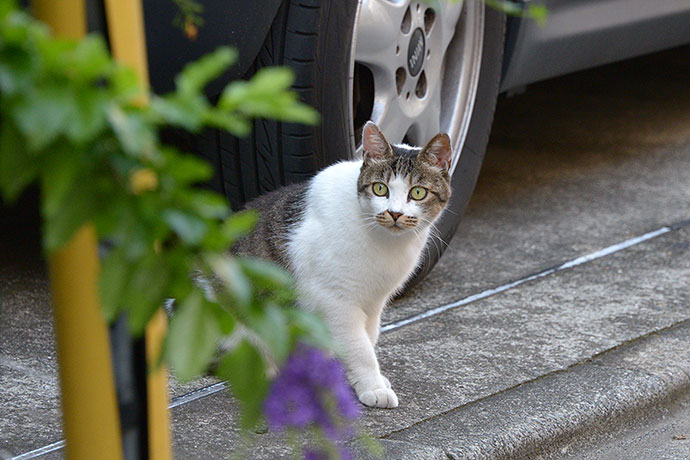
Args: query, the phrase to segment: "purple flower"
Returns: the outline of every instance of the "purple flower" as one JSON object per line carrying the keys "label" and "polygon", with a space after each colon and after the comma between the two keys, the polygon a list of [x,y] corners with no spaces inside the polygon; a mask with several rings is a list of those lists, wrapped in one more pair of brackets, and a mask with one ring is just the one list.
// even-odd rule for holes
{"label": "purple flower", "polygon": [[327,453],[323,451],[318,451],[310,449],[305,449],[304,454],[304,460],[329,460],[328,457]]}
{"label": "purple flower", "polygon": [[[304,460],[329,460],[328,453],[322,450],[304,449]],[[343,447],[338,449],[341,460],[352,460],[352,455],[349,450]]]}
{"label": "purple flower", "polygon": [[359,407],[347,382],[342,368],[336,359],[330,357],[321,350],[299,344],[286,361],[279,375],[273,383],[264,404],[264,413],[271,428],[278,431],[288,428],[303,429],[312,425],[323,429],[329,438],[336,440],[353,435],[348,423],[359,416]]}

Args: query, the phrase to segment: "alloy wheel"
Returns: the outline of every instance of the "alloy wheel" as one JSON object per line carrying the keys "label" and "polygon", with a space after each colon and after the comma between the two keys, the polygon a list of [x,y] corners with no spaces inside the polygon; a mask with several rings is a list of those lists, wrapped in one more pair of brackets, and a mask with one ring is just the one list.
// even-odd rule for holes
{"label": "alloy wheel", "polygon": [[[352,48],[351,71],[353,110],[353,130],[356,140],[360,138],[362,125],[370,119],[377,123],[391,143],[405,142],[414,145],[422,145],[438,132],[445,132],[450,135],[453,145],[452,172],[457,164],[470,120],[476,93],[481,60],[484,22],[484,6],[479,0],[425,2],[408,0],[362,0],[359,6],[354,31],[355,41]],[[357,145],[356,154],[361,154],[361,146]]]}

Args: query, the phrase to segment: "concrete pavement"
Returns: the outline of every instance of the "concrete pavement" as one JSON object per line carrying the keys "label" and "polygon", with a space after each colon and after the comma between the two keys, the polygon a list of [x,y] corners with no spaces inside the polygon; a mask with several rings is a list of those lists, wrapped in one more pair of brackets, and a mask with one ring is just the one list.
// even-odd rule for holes
{"label": "concrete pavement", "polygon": [[[383,333],[378,355],[402,403],[396,411],[367,410],[361,424],[364,430],[381,439],[390,459],[531,458],[629,458],[629,452],[645,452],[646,458],[690,459],[690,442],[672,438],[688,436],[690,383],[690,141],[690,95],[685,82],[690,81],[690,49],[686,48],[534,85],[522,96],[501,101],[484,168],[467,214],[443,259],[427,279],[386,311],[383,324],[394,325],[436,307],[459,305]],[[0,322],[0,451],[17,456],[60,440],[55,361],[45,278],[35,252],[5,245],[0,271],[2,303]],[[176,458],[229,458],[234,451],[242,458],[282,458],[286,449],[271,432],[242,439],[237,429],[235,403],[223,392],[190,393],[215,383],[208,379],[173,388],[173,396],[189,395],[172,410]],[[544,271],[608,247],[614,252],[567,269]],[[663,228],[669,230],[622,249],[615,245]],[[20,458],[62,459],[60,449],[46,454]]]}

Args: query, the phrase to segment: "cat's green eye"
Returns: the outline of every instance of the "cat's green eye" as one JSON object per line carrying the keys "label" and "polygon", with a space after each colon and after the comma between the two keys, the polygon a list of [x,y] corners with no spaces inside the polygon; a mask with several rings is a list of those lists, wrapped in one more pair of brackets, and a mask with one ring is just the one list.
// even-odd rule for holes
{"label": "cat's green eye", "polygon": [[428,192],[426,188],[418,186],[411,188],[409,195],[411,198],[418,201],[424,199],[427,195]]}
{"label": "cat's green eye", "polygon": [[378,182],[380,183],[375,183],[372,185],[372,189],[373,193],[377,196],[386,196],[388,193],[388,188],[385,184]]}

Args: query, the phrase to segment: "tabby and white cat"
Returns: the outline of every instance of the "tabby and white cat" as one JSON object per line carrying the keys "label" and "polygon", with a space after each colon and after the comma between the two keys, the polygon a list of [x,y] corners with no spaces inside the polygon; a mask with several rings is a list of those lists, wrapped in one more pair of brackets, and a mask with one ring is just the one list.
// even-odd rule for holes
{"label": "tabby and white cat", "polygon": [[387,378],[381,374],[375,353],[382,310],[394,294],[400,289],[419,263],[433,223],[438,218],[451,195],[449,170],[452,149],[447,134],[437,134],[422,148],[389,144],[377,126],[370,121],[363,129],[363,159],[337,163],[323,170],[308,182],[285,187],[254,200],[246,206],[259,211],[260,219],[254,232],[236,245],[233,252],[273,260],[290,270],[296,278],[299,306],[320,315],[329,327],[339,355],[346,367],[348,378],[362,404],[373,407],[392,408],[398,406],[398,399]]}

